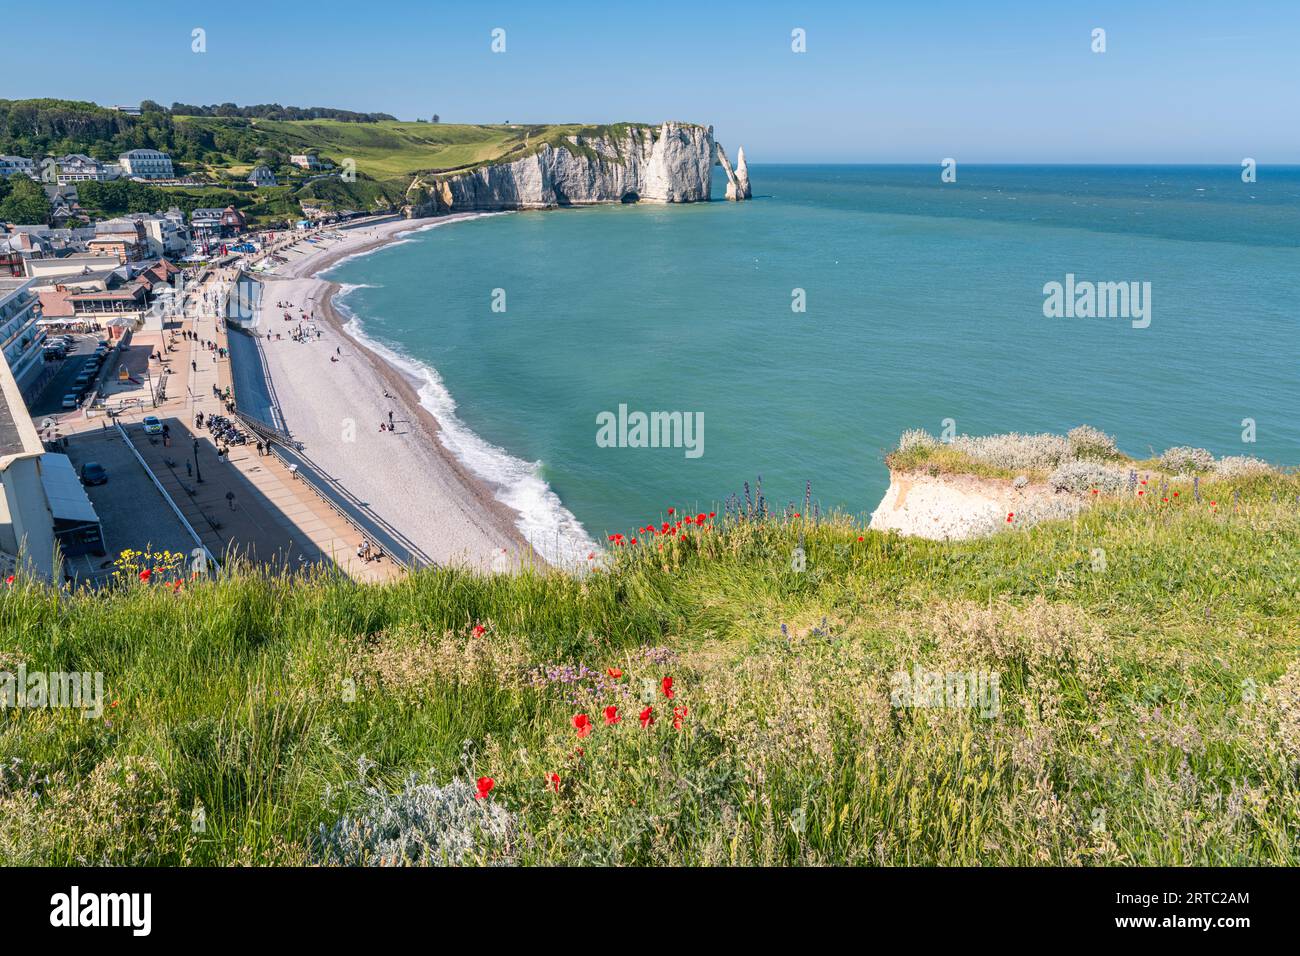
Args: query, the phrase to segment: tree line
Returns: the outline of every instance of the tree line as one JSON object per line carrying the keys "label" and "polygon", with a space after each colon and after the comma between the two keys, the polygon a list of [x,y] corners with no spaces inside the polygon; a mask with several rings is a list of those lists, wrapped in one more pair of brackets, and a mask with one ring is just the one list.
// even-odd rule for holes
{"label": "tree line", "polygon": [[[101,160],[113,160],[130,149],[147,148],[165,151],[177,162],[202,163],[215,151],[245,163],[259,160],[258,151],[282,145],[249,124],[250,118],[285,119],[331,119],[352,122],[373,122],[394,117],[381,113],[360,113],[316,107],[306,109],[275,105],[240,107],[230,103],[219,106],[191,106],[175,102],[170,110],[146,99],[141,105],[143,115],[133,116],[88,102],[51,99],[0,100],[0,153],[35,158],[80,152]],[[218,117],[234,121],[227,124],[197,124],[173,119],[180,116]]]}

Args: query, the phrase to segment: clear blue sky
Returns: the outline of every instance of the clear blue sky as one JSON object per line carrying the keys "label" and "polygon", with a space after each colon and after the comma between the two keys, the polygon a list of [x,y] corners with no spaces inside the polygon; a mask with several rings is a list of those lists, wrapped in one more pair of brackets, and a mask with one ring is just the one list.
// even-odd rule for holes
{"label": "clear blue sky", "polygon": [[[1300,2],[1296,0],[1131,0],[1095,3],[1054,0],[858,0],[844,3],[696,2],[445,3],[333,0],[134,5],[72,0],[55,6],[8,2],[0,25],[1,97],[51,96],[131,105],[147,97],[161,102],[317,105],[392,113],[404,119],[439,113],[444,122],[682,120],[710,123],[730,151],[743,144],[751,162],[803,161],[864,162],[1074,162],[1237,163],[1246,155],[1265,163],[1300,163]],[[207,30],[208,53],[191,53],[191,29]],[[791,53],[791,29],[807,30],[807,53]],[[1107,53],[1090,51],[1092,28],[1107,30]],[[506,53],[490,52],[491,30],[506,29]]]}

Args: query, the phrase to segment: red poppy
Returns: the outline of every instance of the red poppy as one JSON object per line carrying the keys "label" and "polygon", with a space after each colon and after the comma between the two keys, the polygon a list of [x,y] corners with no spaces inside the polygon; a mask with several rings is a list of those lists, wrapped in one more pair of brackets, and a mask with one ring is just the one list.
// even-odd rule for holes
{"label": "red poppy", "polygon": [[619,723],[623,719],[618,714],[618,710],[617,706],[611,705],[604,708],[604,713],[605,725],[610,726]]}
{"label": "red poppy", "polygon": [[484,800],[495,786],[493,778],[484,776],[477,779],[477,786],[476,799]]}
{"label": "red poppy", "polygon": [[705,514],[701,513],[697,515],[695,520],[697,525],[703,525],[707,518]]}
{"label": "red poppy", "polygon": [[6,584],[11,585],[15,582],[15,575],[9,575],[6,579]]}
{"label": "red poppy", "polygon": [[667,514],[671,515],[675,513],[675,509],[673,507],[669,507],[667,510]]}
{"label": "red poppy", "polygon": [[860,542],[864,541],[864,536],[859,536],[857,540]]}
{"label": "red poppy", "polygon": [[152,572],[150,569],[145,569],[139,573],[139,579],[146,582],[150,579]]}
{"label": "red poppy", "polygon": [[1146,480],[1142,480],[1140,483],[1144,486],[1147,485],[1147,481]]}
{"label": "red poppy", "polygon": [[1097,489],[1091,489],[1091,494],[1096,495],[1099,493]]}
{"label": "red poppy", "polygon": [[549,774],[549,781],[554,792],[558,793],[561,779],[558,773],[553,772]]}
{"label": "red poppy", "polygon": [[714,518],[717,514],[713,512],[711,512],[707,515],[710,519]]}
{"label": "red poppy", "polygon": [[1137,492],[1138,496],[1142,496],[1145,494],[1144,490],[1140,490]]}
{"label": "red poppy", "polygon": [[654,723],[653,710],[652,706],[648,706],[640,713],[639,718],[642,728],[647,728]]}
{"label": "red poppy", "polygon": [[1211,501],[1210,504],[1211,507],[1215,507],[1217,506],[1217,502],[1215,501]]}
{"label": "red poppy", "polygon": [[590,560],[594,560],[594,556],[595,558],[594,552],[588,554],[587,559]]}
{"label": "red poppy", "polygon": [[636,544],[638,539],[634,537],[634,538],[631,539],[630,543],[635,545]]}
{"label": "red poppy", "polygon": [[1012,522],[1014,518],[1014,512],[1010,513],[1008,513],[1007,518],[1007,522]]}
{"label": "red poppy", "polygon": [[664,696],[668,699],[673,699],[674,695],[673,688],[673,679],[670,675],[662,679],[661,685]]}
{"label": "red poppy", "polygon": [[572,720],[573,725],[577,731],[577,736],[581,739],[587,737],[591,732],[593,727],[587,715],[584,713],[575,716]]}
{"label": "red poppy", "polygon": [[673,708],[673,725],[674,729],[681,729],[684,718],[688,715],[689,711],[685,705]]}
{"label": "red poppy", "polygon": [[486,627],[482,625],[474,625],[473,632],[474,636],[479,637],[483,636],[486,632]]}
{"label": "red poppy", "polygon": [[1172,496],[1176,498],[1179,497],[1179,492],[1175,491]]}
{"label": "red poppy", "polygon": [[610,677],[616,680],[622,677],[623,671],[618,668],[608,668],[607,673]]}
{"label": "red poppy", "polygon": [[797,513],[794,513],[793,517],[797,518],[801,517],[801,514],[796,512]]}

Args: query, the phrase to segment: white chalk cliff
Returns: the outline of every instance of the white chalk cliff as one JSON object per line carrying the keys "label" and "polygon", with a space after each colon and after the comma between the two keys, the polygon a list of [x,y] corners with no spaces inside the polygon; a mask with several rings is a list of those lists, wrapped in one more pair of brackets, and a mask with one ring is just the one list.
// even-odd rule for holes
{"label": "white chalk cliff", "polygon": [[728,179],[725,196],[728,201],[741,201],[751,198],[751,194],[747,168],[745,164],[743,146],[738,150],[736,168],[732,167],[721,144],[716,144],[716,157]]}
{"label": "white chalk cliff", "polygon": [[415,215],[441,214],[450,212],[548,208],[560,206],[624,202],[674,203],[708,201],[715,146],[711,127],[680,123],[665,123],[658,127],[619,126],[604,135],[574,136],[558,147],[548,143],[517,160],[492,164],[458,174],[443,174],[420,182],[434,197],[429,207],[412,210]]}
{"label": "white chalk cliff", "polygon": [[735,175],[742,199],[751,199],[752,195],[748,171],[743,147],[739,147],[737,151],[737,161],[735,171]]}
{"label": "white chalk cliff", "polygon": [[965,540],[1001,531],[1027,527],[1042,521],[1068,518],[1079,512],[1086,504],[1079,496],[1054,492],[1047,484],[950,474],[933,475],[923,472],[896,472],[891,470],[890,484],[880,504],[872,514],[869,526],[873,529],[936,540]]}

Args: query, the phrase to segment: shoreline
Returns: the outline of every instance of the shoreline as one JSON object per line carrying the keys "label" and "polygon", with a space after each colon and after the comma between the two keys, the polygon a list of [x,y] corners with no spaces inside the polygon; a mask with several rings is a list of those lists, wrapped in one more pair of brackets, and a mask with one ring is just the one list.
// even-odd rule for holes
{"label": "shoreline", "polygon": [[[355,243],[349,230],[338,230],[345,238],[290,260],[279,273],[258,275],[264,286],[257,327],[270,384],[281,400],[280,411],[289,430],[319,467],[414,541],[440,565],[464,566],[496,572],[549,564],[518,527],[519,513],[498,499],[495,487],[471,472],[442,442],[442,425],[419,397],[421,382],[353,334],[334,299],[343,286],[320,275],[346,259],[363,255],[400,241],[411,233],[485,215],[471,213],[419,220],[397,220],[355,230]],[[305,344],[271,337],[299,328],[299,314],[309,315],[318,332]],[[399,430],[380,434],[372,423],[351,417],[368,409],[378,421],[390,412]],[[281,321],[284,310],[295,316],[293,324]],[[341,388],[320,383],[342,378]],[[274,306],[278,300],[290,303],[288,310]],[[344,453],[343,443],[359,446]],[[332,436],[342,426],[342,441]],[[370,400],[356,400],[367,391]],[[365,462],[383,465],[367,469]]]}

